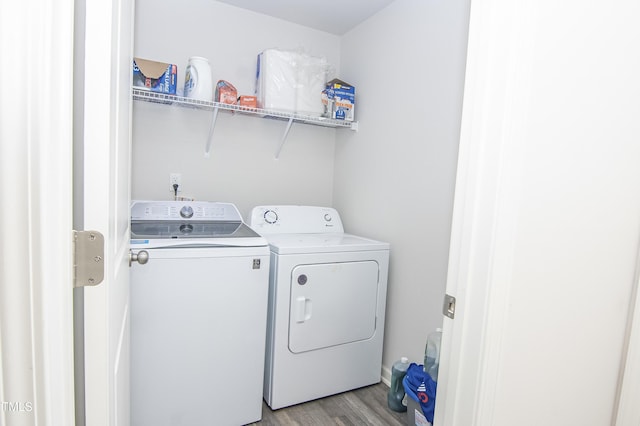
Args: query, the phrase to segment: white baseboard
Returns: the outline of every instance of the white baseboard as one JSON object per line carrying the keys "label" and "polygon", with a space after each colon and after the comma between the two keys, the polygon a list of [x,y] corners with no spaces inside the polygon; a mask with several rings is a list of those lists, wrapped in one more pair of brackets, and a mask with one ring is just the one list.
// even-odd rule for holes
{"label": "white baseboard", "polygon": [[391,369],[387,367],[383,366],[382,365],[381,372],[381,379],[383,383],[390,387],[391,371]]}

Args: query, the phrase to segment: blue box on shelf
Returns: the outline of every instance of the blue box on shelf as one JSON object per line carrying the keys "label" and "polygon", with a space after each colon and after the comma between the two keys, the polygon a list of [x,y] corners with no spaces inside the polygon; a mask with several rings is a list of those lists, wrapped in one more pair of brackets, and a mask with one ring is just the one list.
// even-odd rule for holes
{"label": "blue box on shelf", "polygon": [[138,58],[134,58],[133,63],[133,87],[163,94],[176,95],[177,79],[177,65]]}
{"label": "blue box on shelf", "polygon": [[334,119],[349,121],[354,121],[355,93],[355,87],[345,82],[338,79],[333,79],[327,83],[325,89],[322,93],[322,100],[325,110],[324,116]]}

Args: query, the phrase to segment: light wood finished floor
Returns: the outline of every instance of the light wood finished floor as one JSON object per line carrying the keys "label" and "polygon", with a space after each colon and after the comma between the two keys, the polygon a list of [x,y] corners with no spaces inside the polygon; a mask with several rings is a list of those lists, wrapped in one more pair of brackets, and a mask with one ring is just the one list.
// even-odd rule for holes
{"label": "light wood finished floor", "polygon": [[398,413],[389,409],[387,405],[387,393],[389,388],[382,382],[381,383],[352,391],[297,405],[273,411],[263,402],[262,420],[251,425],[256,426],[329,426],[333,425],[348,426],[403,426],[407,425],[406,413]]}

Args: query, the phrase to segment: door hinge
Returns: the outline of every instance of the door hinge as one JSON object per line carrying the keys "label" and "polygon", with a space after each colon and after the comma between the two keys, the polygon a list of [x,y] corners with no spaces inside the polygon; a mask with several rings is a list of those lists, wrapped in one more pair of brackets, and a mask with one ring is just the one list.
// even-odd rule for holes
{"label": "door hinge", "polygon": [[94,286],[102,282],[104,278],[104,237],[100,232],[94,231],[77,231],[73,230],[74,244],[74,287]]}
{"label": "door hinge", "polygon": [[443,315],[451,319],[454,319],[455,315],[455,310],[456,298],[453,296],[446,294],[445,295],[443,305]]}

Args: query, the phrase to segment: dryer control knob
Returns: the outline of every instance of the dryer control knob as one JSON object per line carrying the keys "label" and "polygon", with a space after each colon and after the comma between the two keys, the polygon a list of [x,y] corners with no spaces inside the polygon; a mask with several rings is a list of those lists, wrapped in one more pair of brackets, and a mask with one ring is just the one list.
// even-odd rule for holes
{"label": "dryer control knob", "polygon": [[183,206],[180,211],[180,216],[184,218],[190,218],[194,215],[194,211],[192,207],[190,206]]}
{"label": "dryer control knob", "polygon": [[269,224],[273,224],[277,222],[278,218],[278,216],[276,212],[272,210],[266,210],[264,214],[264,218],[265,222]]}
{"label": "dryer control knob", "polygon": [[330,222],[332,219],[331,215],[328,213],[327,212],[324,216],[324,220],[328,222]]}

